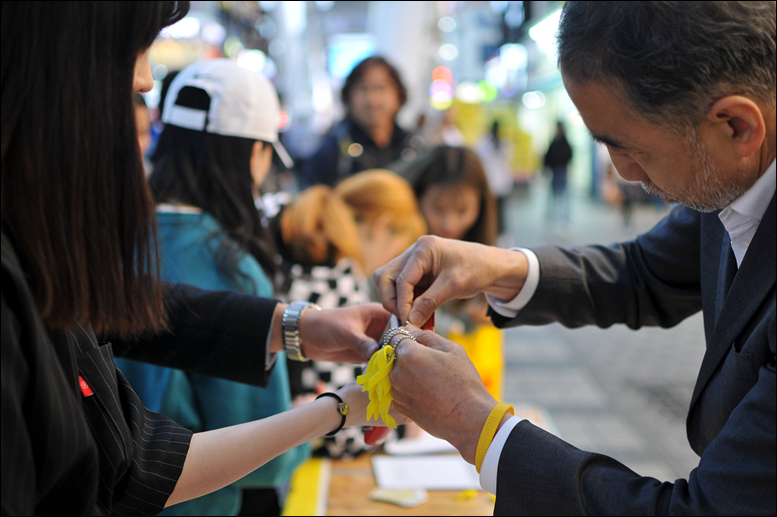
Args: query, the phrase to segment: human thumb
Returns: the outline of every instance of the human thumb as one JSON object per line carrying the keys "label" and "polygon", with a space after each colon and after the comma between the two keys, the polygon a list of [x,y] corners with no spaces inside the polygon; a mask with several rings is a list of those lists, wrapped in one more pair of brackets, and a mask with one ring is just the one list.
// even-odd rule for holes
{"label": "human thumb", "polygon": [[423,327],[426,323],[433,315],[437,308],[438,308],[449,299],[444,297],[443,289],[440,282],[436,282],[414,299],[408,318],[408,322],[418,327]]}

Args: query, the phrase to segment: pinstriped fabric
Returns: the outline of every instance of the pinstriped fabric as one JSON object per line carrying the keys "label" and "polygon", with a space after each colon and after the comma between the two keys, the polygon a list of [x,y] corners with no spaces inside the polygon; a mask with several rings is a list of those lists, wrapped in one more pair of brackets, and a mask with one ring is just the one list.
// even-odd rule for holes
{"label": "pinstriped fabric", "polygon": [[[100,479],[97,501],[98,513],[131,514],[156,514],[162,509],[180,474],[192,432],[179,426],[165,416],[146,410],[122,374],[114,365],[111,343],[98,343],[92,331],[77,324],[68,335],[71,345],[79,351],[79,372],[94,391],[94,396],[86,397],[83,402],[93,435],[104,437],[100,441]],[[125,487],[120,493],[114,489],[119,483]]]}
{"label": "pinstriped fabric", "polygon": [[[68,333],[48,332],[38,315],[12,247],[3,234],[2,246],[2,514],[157,514],[174,488],[183,466],[192,433],[163,416],[146,410],[114,363],[111,343],[98,343],[90,326],[75,325]],[[85,397],[78,386],[79,374],[94,393]]]}

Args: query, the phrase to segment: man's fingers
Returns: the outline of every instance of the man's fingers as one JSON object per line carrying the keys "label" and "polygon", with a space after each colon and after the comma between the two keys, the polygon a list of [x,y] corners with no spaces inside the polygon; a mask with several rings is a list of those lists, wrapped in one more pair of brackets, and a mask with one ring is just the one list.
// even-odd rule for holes
{"label": "man's fingers", "polygon": [[448,293],[448,288],[443,281],[437,281],[430,286],[413,301],[408,316],[405,321],[408,321],[412,324],[419,327],[423,326],[440,306],[451,299]]}
{"label": "man's fingers", "polygon": [[399,275],[405,266],[415,246],[411,246],[397,257],[384,266],[375,271],[373,276],[378,292],[380,301],[389,312],[397,314],[397,295],[396,280]]}
{"label": "man's fingers", "polygon": [[453,346],[458,346],[453,342],[431,331],[423,330],[411,324],[404,327],[417,340],[405,339],[399,341],[402,337],[402,333],[392,339],[392,344],[395,344],[397,348],[397,356],[401,358],[402,354],[407,353],[408,349],[405,347],[418,347],[423,346],[443,352],[451,351]]}
{"label": "man's fingers", "polygon": [[[404,267],[397,277],[396,281],[397,303],[397,314],[401,321],[409,321],[415,298],[419,291],[424,291],[435,284],[437,273],[434,266],[433,239],[428,236],[423,236],[405,253],[410,252]],[[431,310],[423,321],[419,322],[410,320],[414,323],[422,325],[435,310]]]}

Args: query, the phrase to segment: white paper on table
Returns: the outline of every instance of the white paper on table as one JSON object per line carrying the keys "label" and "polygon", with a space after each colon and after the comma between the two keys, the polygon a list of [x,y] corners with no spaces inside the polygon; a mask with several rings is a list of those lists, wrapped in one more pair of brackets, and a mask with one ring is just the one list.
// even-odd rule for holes
{"label": "white paper on table", "polygon": [[449,442],[433,436],[422,430],[420,436],[413,438],[403,438],[399,440],[389,442],[384,445],[384,450],[387,454],[395,456],[416,455],[439,453],[454,453],[458,451]]}
{"label": "white paper on table", "polygon": [[372,456],[372,463],[377,485],[384,489],[407,489],[450,490],[481,489],[478,474],[474,466],[468,463],[458,455],[429,455],[427,456],[405,456],[401,457],[385,456]]}

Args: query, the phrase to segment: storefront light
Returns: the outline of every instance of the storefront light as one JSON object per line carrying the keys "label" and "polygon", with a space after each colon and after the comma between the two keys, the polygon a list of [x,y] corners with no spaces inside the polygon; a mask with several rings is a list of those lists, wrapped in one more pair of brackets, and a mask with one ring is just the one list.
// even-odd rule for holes
{"label": "storefront light", "polygon": [[438,52],[440,58],[446,61],[454,61],[458,57],[459,53],[458,48],[452,44],[448,43],[441,46]]}
{"label": "storefront light", "polygon": [[504,88],[508,82],[508,75],[506,67],[503,64],[501,59],[498,55],[485,63],[485,80],[498,89]]}
{"label": "storefront light", "polygon": [[235,37],[231,37],[226,40],[224,44],[224,51],[225,55],[231,58],[237,58],[240,52],[244,50],[244,46],[240,40]]}
{"label": "storefront light", "polygon": [[501,65],[510,70],[521,70],[526,69],[528,61],[528,51],[524,45],[516,43],[503,44],[499,49],[499,57]]}
{"label": "storefront light", "polygon": [[446,82],[441,80],[437,80],[432,83],[429,93],[430,97],[434,98],[440,101],[447,101],[452,99],[454,92],[453,88],[450,84]]}
{"label": "storefront light", "polygon": [[504,16],[505,25],[511,29],[515,29],[521,26],[524,21],[525,17],[523,2],[516,2],[514,1],[509,4]]}
{"label": "storefront light", "polygon": [[452,71],[447,67],[443,66],[439,66],[434,69],[432,73],[432,77],[433,81],[443,81],[451,85],[453,81]]}
{"label": "storefront light", "polygon": [[529,37],[533,40],[550,56],[555,56],[555,35],[558,29],[561,13],[561,9],[558,10],[549,15],[529,29]]}
{"label": "storefront light", "polygon": [[255,73],[261,73],[265,66],[267,57],[262,51],[254,49],[246,49],[239,52],[237,59],[237,65]]}
{"label": "storefront light", "polygon": [[187,16],[174,24],[164,29],[160,32],[160,37],[179,39],[193,38],[199,36],[201,25],[200,20],[192,16]]}
{"label": "storefront light", "polygon": [[523,94],[522,99],[522,104],[529,109],[539,109],[545,105],[545,97],[543,93],[539,91],[531,91]]}
{"label": "storefront light", "polygon": [[437,100],[432,98],[430,102],[431,106],[434,110],[440,111],[444,111],[448,109],[452,106],[452,100],[442,101]]}
{"label": "storefront light", "polygon": [[497,88],[487,80],[484,80],[477,83],[481,90],[481,101],[485,103],[491,102],[497,98],[498,92]]}
{"label": "storefront light", "polygon": [[217,45],[221,45],[226,37],[226,30],[222,25],[214,21],[205,21],[202,26],[202,39],[207,42]]}
{"label": "storefront light", "polygon": [[272,58],[268,57],[267,56],[264,67],[262,68],[262,72],[265,76],[271,80],[275,79],[277,75],[277,66],[275,62]]}
{"label": "storefront light", "polygon": [[291,127],[291,117],[285,110],[280,110],[278,120],[278,132],[284,133],[288,131]]}
{"label": "storefront light", "polygon": [[482,88],[477,83],[470,81],[465,81],[456,86],[455,92],[455,98],[462,102],[469,104],[478,104],[482,101],[484,92]]}
{"label": "storefront light", "polygon": [[167,76],[168,72],[168,67],[163,64],[159,64],[154,66],[152,70],[152,74],[155,80],[163,80]]}
{"label": "storefront light", "polygon": [[443,16],[438,22],[438,27],[442,32],[446,33],[450,33],[454,31],[457,26],[456,21],[452,17],[448,16]]}
{"label": "storefront light", "polygon": [[272,12],[277,6],[279,2],[277,1],[259,1],[258,3],[263,12]]}

